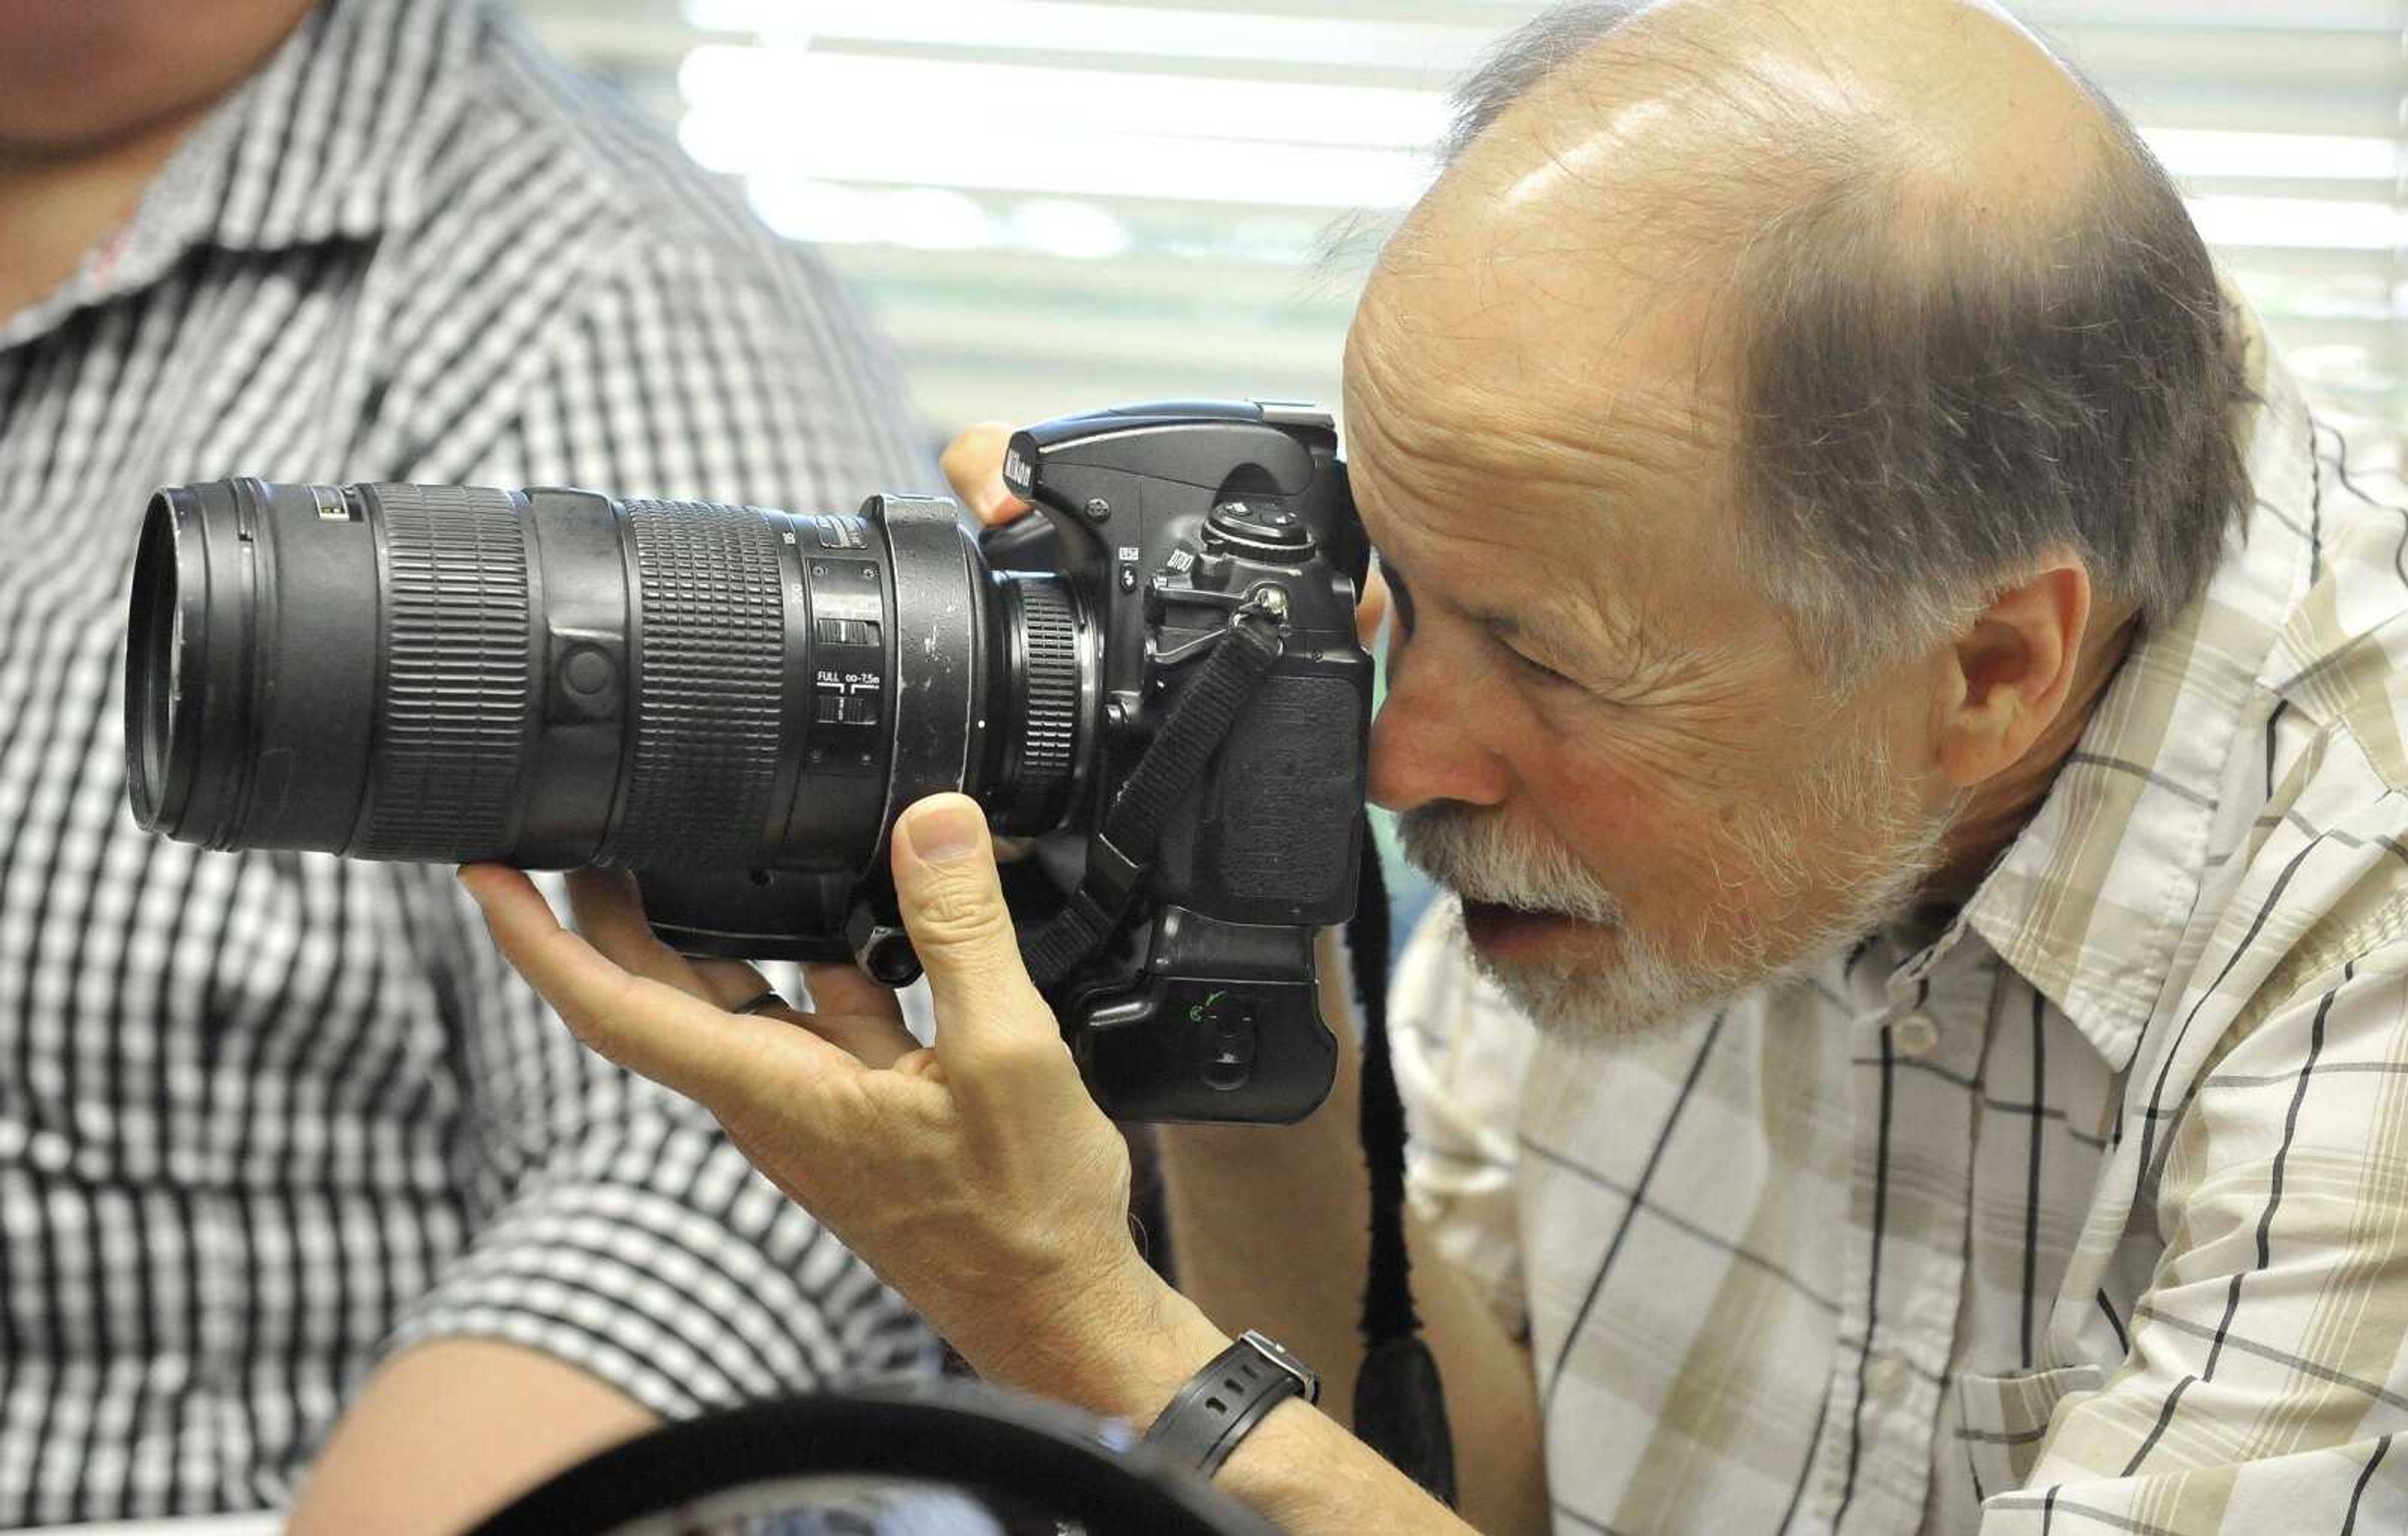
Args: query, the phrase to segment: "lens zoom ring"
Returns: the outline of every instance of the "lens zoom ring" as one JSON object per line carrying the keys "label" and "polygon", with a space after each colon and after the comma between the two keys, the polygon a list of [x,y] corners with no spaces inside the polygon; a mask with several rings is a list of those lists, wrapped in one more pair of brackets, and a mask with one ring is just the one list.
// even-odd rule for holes
{"label": "lens zoom ring", "polygon": [[636,704],[634,753],[625,813],[608,860],[637,869],[747,862],[758,853],[777,769],[782,710],[784,633],[776,534],[756,510],[703,503],[633,501],[624,504],[637,548],[641,610],[641,667]]}
{"label": "lens zoom ring", "polygon": [[475,487],[380,485],[372,489],[382,514],[388,561],[389,623],[381,714],[371,761],[371,811],[364,839],[350,851],[366,858],[430,860],[493,856],[505,848],[531,700],[528,657],[530,610],[525,547],[515,508],[506,492]]}
{"label": "lens zoom ring", "polygon": [[1026,659],[1026,693],[1023,707],[1016,789],[1025,804],[1036,804],[1068,781],[1073,770],[1080,679],[1076,619],[1068,595],[1056,578],[1036,578],[1018,581]]}

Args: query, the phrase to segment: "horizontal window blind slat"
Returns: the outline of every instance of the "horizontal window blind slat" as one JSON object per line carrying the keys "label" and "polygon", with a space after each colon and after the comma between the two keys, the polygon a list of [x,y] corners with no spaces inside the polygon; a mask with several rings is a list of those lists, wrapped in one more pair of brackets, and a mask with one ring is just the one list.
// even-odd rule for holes
{"label": "horizontal window blind slat", "polygon": [[[1426,182],[1452,78],[1539,7],[1526,0],[524,0],[538,25],[570,54],[617,78],[706,162],[739,178],[772,225],[824,245],[900,340],[923,405],[941,429],[976,416],[1031,416],[1122,394],[1249,391],[1335,397],[1338,351],[1361,263],[1313,263],[1348,211],[1369,209],[1358,257]],[[2124,107],[2182,184],[2203,233],[2303,375],[2344,406],[2408,425],[2408,199],[2402,195],[2405,0],[2038,0],[2020,14]]]}

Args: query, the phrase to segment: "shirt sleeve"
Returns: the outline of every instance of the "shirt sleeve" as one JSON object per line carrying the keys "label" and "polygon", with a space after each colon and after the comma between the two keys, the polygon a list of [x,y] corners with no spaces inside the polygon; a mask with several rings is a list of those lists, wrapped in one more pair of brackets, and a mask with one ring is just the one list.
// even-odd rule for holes
{"label": "shirt sleeve", "polygon": [[448,1176],[463,1203],[467,1244],[402,1314],[380,1353],[440,1337],[505,1339],[576,1365],[666,1417],[835,1385],[934,1372],[937,1345],[913,1313],[856,1258],[750,1167],[705,1110],[586,1051],[499,957],[447,869],[401,867],[411,945],[437,978],[463,1125]]}
{"label": "shirt sleeve", "polygon": [[1980,1408],[1967,1403],[1967,1428],[2003,1444],[2036,1444],[2037,1457],[2020,1486],[1985,1500],[1983,1536],[2085,1532],[2376,1531],[2408,1529],[2408,1458],[2391,1444],[2408,1422],[2408,946],[2393,946],[2342,967],[2236,1040],[2203,1076],[2170,1140],[2157,1203],[2166,1248],[2132,1314],[2127,1358],[2103,1380],[2093,1369],[2042,1372]]}
{"label": "shirt sleeve", "polygon": [[1453,900],[1441,900],[1416,925],[1391,986],[1391,1057],[1408,1119],[1407,1185],[1410,1206],[1445,1258],[1471,1275],[1494,1313],[1512,1334],[1523,1337],[1527,1327],[1515,1197],[1516,1133],[1521,1087],[1535,1038],[1533,1029],[1474,969]]}
{"label": "shirt sleeve", "polygon": [[[445,870],[415,898],[417,942],[431,971],[451,977],[445,1023],[466,1114],[452,1179],[466,1192],[467,1245],[403,1316],[383,1351],[441,1336],[509,1339],[582,1368],[666,1417],[858,1379],[935,1371],[938,1345],[918,1318],[860,1261],[752,1169],[704,1110],[587,1052],[500,959]],[[430,444],[414,477],[494,485],[571,484],[612,493],[849,511],[873,491],[924,491],[939,480],[905,406],[893,361],[813,256],[736,235],[715,245],[666,239],[632,249],[551,325],[522,389],[480,404]],[[791,967],[771,967],[772,978],[796,995]]]}

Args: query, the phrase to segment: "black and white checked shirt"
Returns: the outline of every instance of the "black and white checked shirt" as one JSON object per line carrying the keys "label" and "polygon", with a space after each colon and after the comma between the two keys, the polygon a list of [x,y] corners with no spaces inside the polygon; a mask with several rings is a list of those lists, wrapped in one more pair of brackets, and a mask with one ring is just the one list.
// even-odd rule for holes
{"label": "black and white checked shirt", "polygon": [[1415,935],[1395,984],[1397,1068],[1414,1121],[1412,1194],[1440,1244],[1531,1341],[1558,1532],[1749,1532],[1770,1536],[2362,1536],[2407,1530],[2408,1200],[2408,508],[2388,504],[2262,349],[2249,462],[2258,502],[2198,604],[2136,643],[2041,808],[1943,932],[1886,932],[1664,1032],[1590,1051],[1536,1035],[1472,967],[1451,903]]}
{"label": "black and white checked shirt", "polygon": [[867,1270],[751,1171],[698,1109],[586,1055],[498,960],[446,869],[209,853],[140,834],[124,807],[118,661],[134,533],[153,485],[224,476],[585,484],[617,492],[841,508],[870,491],[925,488],[889,363],[819,266],[777,244],[633,119],[592,95],[488,9],[439,0],[334,0],[184,144],[132,217],[55,294],[0,322],[0,1526],[264,1507],[282,1500],[351,1387],[381,1354],[414,1341],[469,1334],[516,1341],[575,1363],[663,1415],[934,1363],[925,1331]]}

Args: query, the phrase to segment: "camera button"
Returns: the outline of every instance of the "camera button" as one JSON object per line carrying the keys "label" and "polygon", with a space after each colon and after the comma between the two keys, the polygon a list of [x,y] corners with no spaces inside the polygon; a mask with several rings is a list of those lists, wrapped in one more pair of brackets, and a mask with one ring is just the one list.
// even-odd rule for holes
{"label": "camera button", "polygon": [[1243,1087],[1251,1080],[1257,1052],[1257,1038],[1252,1008],[1226,998],[1227,993],[1216,990],[1187,1009],[1187,1019],[1197,1031],[1193,1038],[1199,1059],[1200,1075],[1207,1086],[1218,1091],[1231,1091]]}

